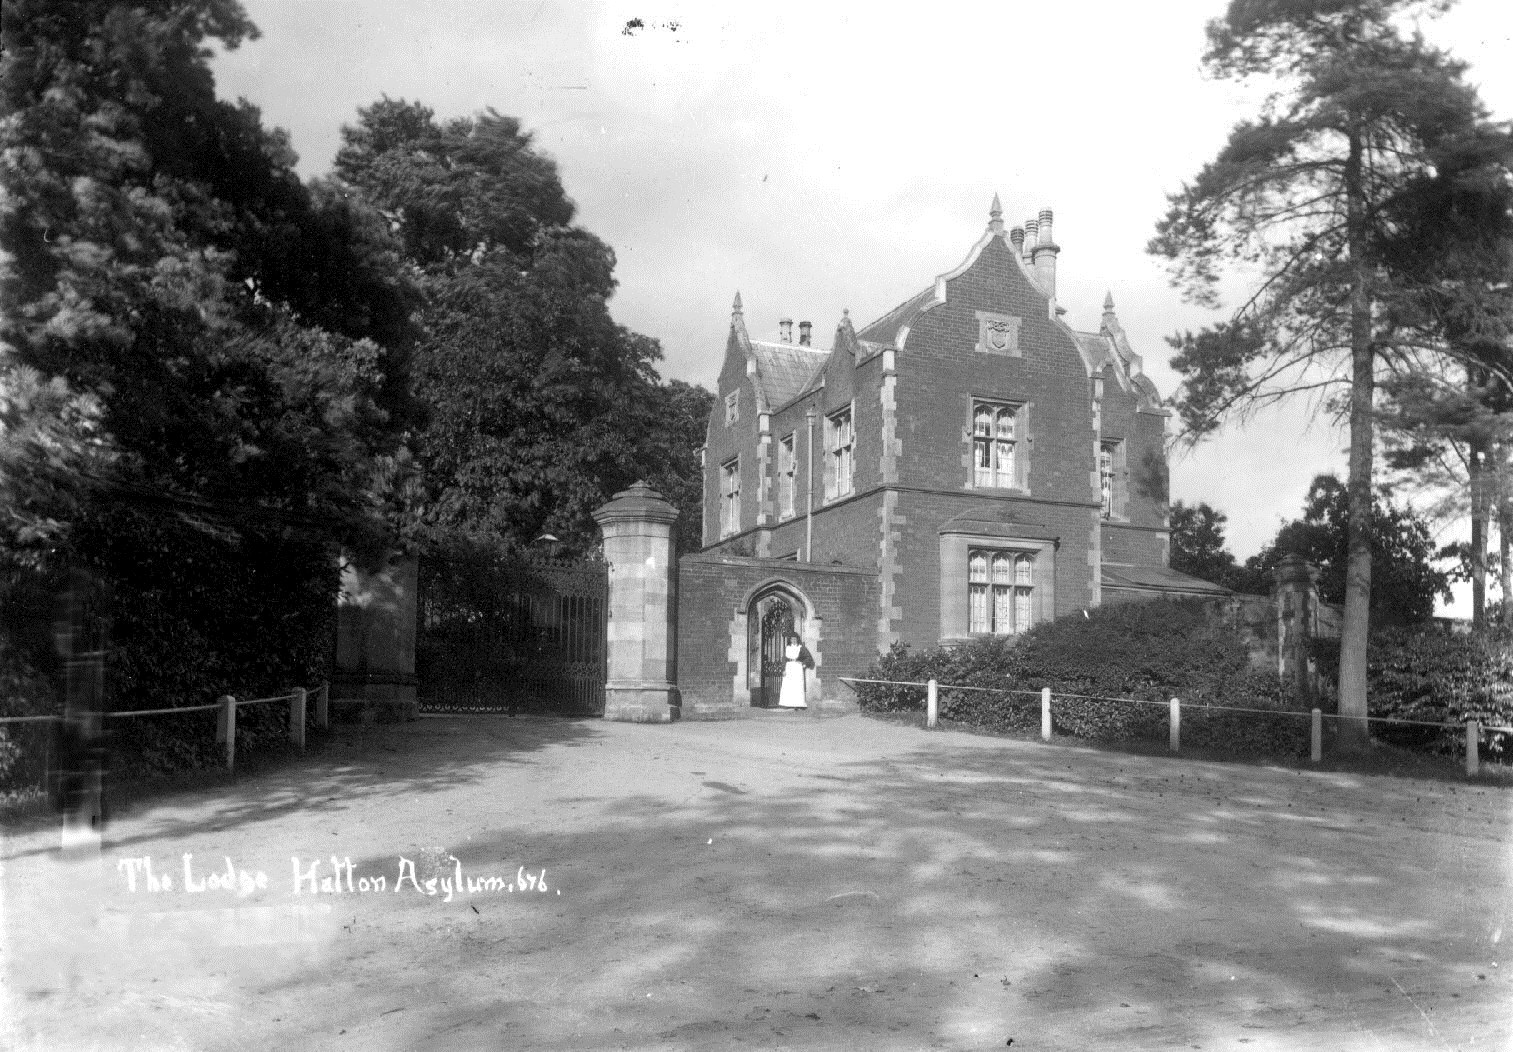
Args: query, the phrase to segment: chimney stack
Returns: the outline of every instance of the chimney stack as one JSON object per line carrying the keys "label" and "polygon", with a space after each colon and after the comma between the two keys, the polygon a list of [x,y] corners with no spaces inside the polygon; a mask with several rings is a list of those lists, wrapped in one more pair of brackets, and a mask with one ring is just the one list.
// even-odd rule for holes
{"label": "chimney stack", "polygon": [[1038,244],[1038,221],[1034,217],[1025,221],[1024,228],[1025,232],[1024,249],[1024,255],[1027,262],[1031,260],[1034,247]]}
{"label": "chimney stack", "polygon": [[808,321],[800,321],[799,325],[800,335],[799,341],[800,345],[806,347],[811,345],[812,324]]}
{"label": "chimney stack", "polygon": [[1049,297],[1054,301],[1056,296],[1056,267],[1059,248],[1053,241],[1053,212],[1049,209],[1042,209],[1039,214],[1037,241],[1032,251],[1035,274],[1038,282]]}
{"label": "chimney stack", "polygon": [[780,320],[780,340],[784,343],[792,343],[792,330],[793,322],[791,318],[784,318]]}

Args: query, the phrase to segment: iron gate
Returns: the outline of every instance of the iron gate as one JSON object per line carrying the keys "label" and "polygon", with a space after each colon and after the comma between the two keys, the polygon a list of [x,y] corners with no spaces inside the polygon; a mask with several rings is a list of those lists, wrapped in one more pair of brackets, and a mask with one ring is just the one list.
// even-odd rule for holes
{"label": "iron gate", "polygon": [[602,563],[567,565],[476,558],[421,559],[416,660],[420,709],[424,712],[496,712],[596,716],[604,714],[607,624],[607,567]]}

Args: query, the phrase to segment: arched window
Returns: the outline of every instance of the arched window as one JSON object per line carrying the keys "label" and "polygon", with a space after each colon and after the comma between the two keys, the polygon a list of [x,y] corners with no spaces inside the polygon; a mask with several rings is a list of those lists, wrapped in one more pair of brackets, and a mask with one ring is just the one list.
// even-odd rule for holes
{"label": "arched window", "polygon": [[1017,485],[1016,463],[1017,449],[1017,409],[1012,406],[986,402],[973,402],[973,440],[974,486],[1007,488]]}
{"label": "arched window", "polygon": [[971,549],[968,561],[969,611],[968,628],[973,633],[1004,635],[1018,634],[1028,630],[1033,619],[1034,555],[1021,552]]}

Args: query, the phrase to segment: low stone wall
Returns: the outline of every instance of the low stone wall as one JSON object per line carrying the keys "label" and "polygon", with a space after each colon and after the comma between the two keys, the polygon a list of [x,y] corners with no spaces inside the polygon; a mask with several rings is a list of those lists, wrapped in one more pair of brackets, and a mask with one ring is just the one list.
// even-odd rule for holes
{"label": "low stone wall", "polygon": [[804,615],[802,638],[816,661],[809,683],[809,705],[820,710],[854,708],[854,694],[838,677],[860,675],[877,660],[877,619],[879,587],[876,570],[704,553],[682,557],[678,562],[677,679],[682,718],[729,718],[749,714],[760,683],[749,665],[754,648],[750,628],[752,603],[775,587],[798,603]]}

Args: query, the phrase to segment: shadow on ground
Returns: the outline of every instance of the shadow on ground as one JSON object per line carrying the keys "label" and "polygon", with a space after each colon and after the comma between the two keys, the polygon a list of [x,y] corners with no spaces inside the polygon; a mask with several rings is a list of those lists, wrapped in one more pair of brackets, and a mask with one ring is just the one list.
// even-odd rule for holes
{"label": "shadow on ground", "polygon": [[[367,808],[384,799],[435,793],[471,784],[494,773],[500,764],[517,763],[547,747],[574,747],[591,734],[595,720],[540,717],[426,717],[405,723],[335,724],[318,738],[312,737],[308,754],[279,753],[257,756],[231,776],[222,771],[195,772],[164,782],[124,786],[110,794],[107,840],[118,851],[149,841],[231,831],[243,826],[272,823],[314,808],[338,817],[359,802]],[[56,852],[58,844],[18,835],[54,829],[62,819],[44,811],[6,822],[7,832],[18,839],[0,845],[0,860]],[[177,817],[191,804],[194,818]]]}
{"label": "shadow on ground", "polygon": [[[545,867],[555,895],[471,895],[447,905],[406,890],[368,938],[349,932],[331,952],[344,961],[367,960],[368,975],[318,1029],[340,1047],[488,1046],[554,1049],[613,1047],[1006,1047],[1037,1049],[1444,1047],[1477,1035],[1509,1035],[1509,984],[1495,963],[1508,913],[1506,800],[1500,793],[1356,776],[1189,763],[1036,746],[964,747],[936,735],[927,747],[831,765],[808,758],[746,768],[691,751],[675,791],[638,792],[637,783],[556,833],[524,817],[427,860],[432,876],[498,859]],[[325,975],[323,962],[263,991],[290,1004]],[[383,944],[428,954],[428,966],[383,977]],[[357,872],[394,872],[392,852],[357,860]],[[228,1040],[228,1047],[256,1047],[257,1038]]]}

